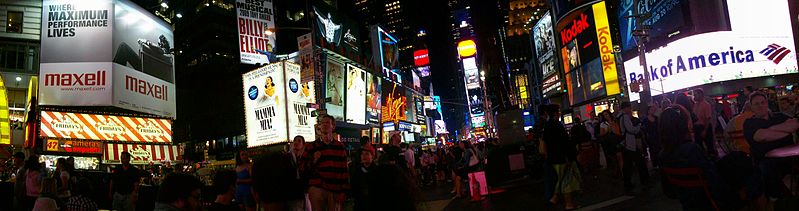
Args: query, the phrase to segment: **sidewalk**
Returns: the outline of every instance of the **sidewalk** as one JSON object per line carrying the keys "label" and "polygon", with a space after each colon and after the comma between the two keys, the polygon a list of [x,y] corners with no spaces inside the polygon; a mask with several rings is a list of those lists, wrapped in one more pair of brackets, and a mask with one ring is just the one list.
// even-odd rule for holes
{"label": "sidewalk", "polygon": [[[492,187],[492,194],[482,201],[478,202],[470,202],[468,198],[451,199],[452,194],[448,193],[452,190],[452,184],[436,187],[423,188],[424,210],[436,211],[445,210],[499,210],[503,211],[528,210],[563,210],[562,205],[556,207],[547,204],[543,196],[543,181],[526,178],[519,180],[507,182],[498,187]],[[574,196],[575,202],[583,206],[583,210],[681,210],[679,201],[666,198],[660,188],[659,178],[656,174],[651,178],[653,182],[648,189],[640,185],[629,195],[624,195],[622,178],[617,178],[611,170],[601,170],[596,178],[590,177],[583,178],[583,190]],[[633,182],[637,184],[636,178]]]}

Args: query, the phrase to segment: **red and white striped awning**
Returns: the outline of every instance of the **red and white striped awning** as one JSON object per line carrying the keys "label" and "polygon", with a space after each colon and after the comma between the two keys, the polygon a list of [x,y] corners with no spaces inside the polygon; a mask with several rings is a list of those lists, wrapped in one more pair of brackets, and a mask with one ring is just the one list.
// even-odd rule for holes
{"label": "red and white striped awning", "polygon": [[107,143],[105,145],[104,157],[103,162],[107,164],[112,163],[121,163],[121,154],[124,150],[132,154],[131,163],[136,164],[149,164],[151,161],[155,163],[159,162],[174,161],[176,160],[180,153],[179,146],[175,145],[137,144]]}

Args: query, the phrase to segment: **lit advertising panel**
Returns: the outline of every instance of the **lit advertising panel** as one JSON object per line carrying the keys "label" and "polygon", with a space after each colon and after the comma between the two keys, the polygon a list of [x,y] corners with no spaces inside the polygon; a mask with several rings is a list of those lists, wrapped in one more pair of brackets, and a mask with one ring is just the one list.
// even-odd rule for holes
{"label": "lit advertising panel", "polygon": [[[562,65],[565,73],[569,98],[572,105],[581,103],[587,100],[607,95],[612,95],[620,93],[615,58],[606,7],[604,0],[600,2],[582,7],[563,17],[558,23],[556,28],[561,40],[560,55],[563,61]],[[589,74],[594,77],[586,78]],[[600,83],[597,81],[605,81]],[[587,91],[584,89],[592,89]]]}
{"label": "lit advertising panel", "polygon": [[549,75],[557,73],[556,71],[555,62],[556,60],[552,57],[542,61],[538,60],[541,62],[541,68],[543,77],[544,76],[549,76]]}
{"label": "lit advertising panel", "polygon": [[93,114],[73,113],[50,111],[41,111],[41,122],[40,133],[42,137],[55,138],[112,141],[137,142],[149,142],[168,143],[172,141],[172,129],[171,120],[167,119],[144,118],[134,117],[103,115]]}
{"label": "lit advertising panel", "polygon": [[414,63],[416,67],[426,66],[429,65],[428,49],[421,49],[413,52],[414,59]]}
{"label": "lit advertising panel", "polygon": [[359,25],[353,20],[345,15],[341,14],[338,10],[325,3],[318,3],[313,6],[315,15],[309,17],[315,17],[314,24],[316,33],[314,35],[317,45],[321,47],[337,53],[355,61],[360,61],[360,43],[361,43]]}
{"label": "lit advertising panel", "polygon": [[382,89],[381,84],[381,80],[379,76],[367,72],[368,83],[367,98],[367,110],[368,122],[372,124],[380,124],[381,102],[382,104],[381,97],[381,91]]}
{"label": "lit advertising panel", "polygon": [[486,123],[485,120],[485,116],[478,116],[476,117],[472,117],[471,119],[472,127],[475,128],[485,127]]}
{"label": "lit advertising panel", "polygon": [[292,141],[295,136],[301,136],[305,138],[305,140],[315,140],[315,131],[314,127],[316,123],[316,118],[311,116],[311,112],[315,110],[309,107],[308,104],[313,102],[313,89],[300,84],[301,78],[301,65],[285,62],[286,85],[285,89],[286,93],[288,117],[287,117],[289,127],[288,129],[289,137]]}
{"label": "lit advertising panel", "polygon": [[55,171],[57,161],[60,157],[66,159],[70,157],[74,158],[74,165],[75,169],[92,170],[99,170],[100,164],[100,160],[96,157],[71,156],[63,155],[39,155],[39,162],[46,164],[42,167],[49,169],[51,171]]}
{"label": "lit advertising panel", "polygon": [[458,53],[461,59],[462,58],[463,58],[475,56],[477,51],[475,42],[472,40],[463,40],[465,41],[460,41],[457,46]]}
{"label": "lit advertising panel", "polygon": [[436,133],[439,134],[444,134],[448,133],[446,126],[446,123],[442,120],[436,120],[434,121]]}
{"label": "lit advertising panel", "polygon": [[43,105],[84,106],[113,106],[162,116],[175,117],[174,56],[172,52],[174,40],[171,26],[131,2],[125,0],[107,1],[103,0],[85,1],[63,0],[49,0],[43,2],[42,28],[41,71],[43,78],[40,82],[39,102]]}
{"label": "lit advertising panel", "polygon": [[[0,144],[11,144],[11,129],[9,113],[9,109],[7,93],[6,87],[1,76],[0,79]],[[26,115],[27,117],[27,112]]]}
{"label": "lit advertising panel", "polygon": [[[792,32],[787,3],[781,0],[747,1],[743,0],[729,0],[727,3],[732,31],[720,31],[695,35],[672,42],[666,46],[647,53],[647,62],[650,73],[650,91],[653,96],[686,88],[711,83],[748,78],[786,74],[797,73],[797,66]],[[643,71],[636,57],[624,62],[627,80],[632,81],[643,79]],[[636,93],[630,93],[631,100],[638,100],[640,96]]]}
{"label": "lit advertising panel", "polygon": [[[552,22],[552,19],[548,11],[545,15],[543,15],[533,28],[533,33],[535,49],[536,54],[540,61],[543,61],[549,58],[551,58],[554,52],[555,44],[554,34]],[[546,73],[543,75],[546,75],[547,71],[543,71]]]}
{"label": "lit advertising panel", "polygon": [[467,92],[468,102],[470,109],[470,113],[472,117],[476,116],[480,116],[484,115],[483,98],[483,93],[482,89],[478,88],[476,89],[468,89]]}
{"label": "lit advertising panel", "polygon": [[407,120],[407,114],[408,105],[407,101],[406,92],[404,88],[394,83],[388,82],[384,82],[382,85],[382,122],[405,121]]}
{"label": "lit advertising panel", "polygon": [[426,117],[424,113],[424,108],[423,99],[418,97],[414,97],[414,104],[416,112],[416,122],[420,124],[425,124],[426,120]]}
{"label": "lit advertising panel", "polygon": [[416,90],[421,90],[421,83],[420,79],[418,75],[415,71],[412,70],[410,71],[412,76],[413,88]]}
{"label": "lit advertising panel", "polygon": [[415,96],[411,90],[406,90],[407,115],[405,116],[407,117],[406,121],[411,122],[415,122],[417,117],[416,100]]}
{"label": "lit advertising panel", "polygon": [[243,74],[243,82],[247,143],[249,148],[265,145],[284,142],[288,141],[287,133],[286,106],[284,76],[283,63],[274,63]]}
{"label": "lit advertising panel", "polygon": [[480,86],[480,81],[479,72],[477,68],[476,61],[476,57],[469,57],[471,58],[466,58],[462,60],[463,65],[466,84],[467,89],[479,88]]}
{"label": "lit advertising panel", "polygon": [[302,85],[303,90],[306,89],[310,90],[309,95],[310,103],[316,103],[316,95],[314,85],[315,87],[314,79],[316,67],[315,63],[313,62],[313,58],[312,54],[313,52],[312,35],[313,34],[310,33],[297,37],[298,41],[298,48],[299,56],[295,59],[295,63],[300,64],[301,68],[300,75],[301,73],[300,79],[301,78],[300,82]]}
{"label": "lit advertising panel", "polygon": [[371,28],[372,34],[372,39],[373,51],[376,56],[374,56],[374,61],[376,65],[375,69],[381,69],[385,75],[389,75],[392,70],[399,69],[399,54],[398,39],[393,36],[380,27],[375,25]]}
{"label": "lit advertising panel", "polygon": [[419,72],[421,77],[426,77],[430,76],[430,66],[425,66],[421,67],[418,67],[417,69]]}
{"label": "lit advertising panel", "polygon": [[98,141],[80,141],[57,139],[47,139],[44,149],[44,151],[51,152],[62,152],[66,153],[87,154],[103,154],[102,142]]}
{"label": "lit advertising panel", "polygon": [[326,96],[330,101],[326,103],[327,114],[333,116],[336,120],[340,121],[344,121],[344,105],[345,97],[344,99],[345,86],[344,88],[345,83],[344,70],[341,64],[332,60],[328,60],[326,65],[327,69],[326,92]]}
{"label": "lit advertising panel", "polygon": [[[238,37],[241,63],[250,64],[267,64],[271,62],[265,52],[272,52],[275,46],[276,37],[274,33],[275,24],[273,10],[273,2],[270,0],[236,0],[236,6],[238,33]],[[270,35],[267,34],[267,30],[274,32]]]}
{"label": "lit advertising panel", "polygon": [[347,65],[346,104],[346,116],[347,122],[358,124],[366,124],[366,72],[362,69],[356,67],[352,65]]}
{"label": "lit advertising panel", "polygon": [[121,163],[121,152],[127,152],[131,154],[131,158],[130,160],[131,164],[148,164],[151,162],[165,162],[176,161],[179,155],[181,155],[179,146],[175,145],[157,145],[149,144],[105,143],[105,151],[103,154],[103,164],[117,164]]}

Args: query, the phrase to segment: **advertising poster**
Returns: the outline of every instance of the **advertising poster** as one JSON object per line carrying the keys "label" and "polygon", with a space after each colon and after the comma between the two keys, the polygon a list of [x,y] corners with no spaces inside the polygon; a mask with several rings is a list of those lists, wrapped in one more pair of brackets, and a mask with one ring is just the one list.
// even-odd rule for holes
{"label": "advertising poster", "polygon": [[113,83],[114,105],[118,107],[167,117],[176,117],[176,87],[171,83],[164,81],[152,76],[115,63],[114,66]]}
{"label": "advertising poster", "polygon": [[553,33],[552,19],[548,11],[544,16],[543,15],[533,28],[533,33],[535,49],[536,54],[539,60],[544,60],[549,58],[553,55],[555,47],[555,41]]}
{"label": "advertising poster", "polygon": [[585,94],[585,84],[583,73],[579,68],[569,73],[565,74],[566,78],[567,91],[569,95],[569,101],[572,105],[580,103],[586,101]]}
{"label": "advertising poster", "polygon": [[413,87],[415,90],[421,90],[421,82],[419,77],[416,71],[411,70],[412,77]]}
{"label": "advertising poster", "polygon": [[480,86],[479,75],[479,71],[477,68],[476,61],[476,57],[469,57],[471,58],[466,58],[462,60],[463,65],[466,84],[467,89],[479,88]]}
{"label": "advertising poster", "polygon": [[398,64],[399,54],[398,40],[393,36],[380,27],[375,25],[376,26],[372,26],[371,33],[374,54],[378,55],[380,56],[374,56],[376,66],[375,69],[381,69],[386,75],[393,70],[399,69],[399,62]]}
{"label": "advertising poster", "polygon": [[145,142],[168,143],[172,141],[172,127],[171,120],[167,119],[144,118],[134,117],[91,114],[48,111],[42,111],[40,133],[41,137],[72,139],[132,142]]}
{"label": "advertising poster", "polygon": [[300,84],[301,72],[301,65],[285,62],[285,71],[287,83],[285,88],[287,91],[286,93],[288,109],[288,116],[289,132],[288,136],[292,141],[295,136],[303,136],[305,140],[315,140],[315,131],[314,127],[316,123],[316,118],[311,116],[312,108],[308,107],[308,103],[311,103],[313,98],[312,93],[314,90]]}
{"label": "advertising poster", "polygon": [[335,8],[323,3],[313,5],[315,17],[314,24],[316,31],[314,40],[318,41],[316,44],[322,47],[335,52],[348,58],[355,61],[360,61],[361,53],[360,45],[361,43],[359,25],[352,19],[342,14]]}
{"label": "advertising poster", "polygon": [[75,169],[92,170],[99,170],[100,164],[100,160],[96,157],[69,156],[63,155],[39,155],[39,162],[46,164],[42,167],[44,167],[51,171],[55,171],[57,161],[60,157],[66,159],[70,157],[74,157],[74,165]]}
{"label": "advertising poster", "polygon": [[11,135],[12,137],[11,126],[9,116],[9,111],[8,98],[7,93],[6,86],[1,76],[0,78],[0,144],[11,144]]}
{"label": "advertising poster", "polygon": [[407,103],[406,92],[404,88],[393,83],[389,82],[383,82],[382,85],[382,111],[381,116],[382,122],[405,121],[407,120],[406,114],[408,107]]}
{"label": "advertising poster", "polygon": [[243,74],[245,115],[248,147],[254,147],[288,141],[287,136],[286,103],[284,87],[287,87],[284,83],[283,63],[274,63]]}
{"label": "advertising poster", "polygon": [[604,96],[606,92],[605,87],[605,82],[604,77],[602,71],[601,63],[599,60],[595,60],[583,66],[582,71],[583,71],[584,81],[585,86],[586,100],[588,100]]}
{"label": "advertising poster", "polygon": [[368,122],[372,124],[380,124],[381,102],[382,104],[381,97],[381,80],[379,76],[367,72],[368,83],[367,98],[367,110]]}
{"label": "advertising poster", "polygon": [[[114,27],[114,5],[112,0],[44,0],[42,4],[41,39],[40,63],[99,62],[111,62],[113,54],[111,46],[112,40],[112,32]],[[68,14],[81,14],[76,16]],[[43,66],[41,70],[47,70]]]}
{"label": "advertising poster", "polygon": [[413,94],[411,90],[406,90],[407,108],[407,113],[408,113],[406,121],[411,122],[415,122],[417,117],[417,113],[414,94]]}
{"label": "advertising poster", "polygon": [[116,3],[114,13],[115,23],[113,31],[113,51],[114,53],[113,62],[122,66],[141,72],[172,84],[174,83],[174,69],[172,48],[174,48],[174,41],[172,27],[151,14],[132,3]]}
{"label": "advertising poster", "polygon": [[313,50],[312,35],[313,34],[309,33],[304,35],[297,38],[298,40],[299,57],[296,62],[301,66],[300,77],[301,78],[300,82],[304,89],[306,88],[310,90],[310,103],[316,103],[316,99],[314,85],[314,77],[316,73],[316,65],[313,61]]}
{"label": "advertising poster", "polygon": [[345,97],[344,99],[345,86],[344,88],[345,83],[344,70],[341,64],[336,62],[332,60],[327,60],[327,67],[326,94],[326,98],[330,101],[326,103],[327,114],[332,116],[339,121],[344,121],[344,105]]}
{"label": "advertising poster", "polygon": [[424,108],[423,99],[418,97],[414,97],[414,105],[416,112],[416,117],[415,121],[420,124],[425,124],[426,120],[425,110]]}
{"label": "advertising poster", "polygon": [[[273,4],[272,0],[236,0],[236,4],[238,36],[241,63],[250,64],[267,64],[271,62],[266,54],[274,50],[276,37],[274,33],[275,24],[273,10]],[[266,30],[273,30],[272,35],[267,35]]]}
{"label": "advertising poster", "polygon": [[446,126],[446,123],[442,120],[435,120],[434,122],[435,126],[435,130],[437,134],[444,134],[448,133]]}
{"label": "advertising poster", "polygon": [[545,76],[545,77],[550,75],[556,73],[555,69],[555,59],[551,57],[550,58],[542,61],[541,62],[542,75]]}
{"label": "advertising poster", "polygon": [[98,141],[79,141],[56,139],[47,139],[45,145],[44,150],[50,152],[60,152],[82,154],[103,154],[102,142]]}
{"label": "advertising poster", "polygon": [[[796,52],[787,1],[778,0],[748,1],[744,0],[727,0],[727,4],[731,31],[718,31],[694,35],[674,41],[663,47],[653,50],[647,54],[647,66],[646,70],[639,64],[637,57],[626,60],[624,64],[628,81],[644,80],[642,71],[650,71],[650,91],[653,96],[699,85],[741,79],[797,73]],[[631,100],[639,100],[638,93],[630,93]]]}
{"label": "advertising poster", "polygon": [[470,113],[472,117],[476,116],[480,116],[484,115],[483,93],[482,89],[478,88],[476,89],[471,89],[467,90],[468,98],[468,102],[470,109]]}
{"label": "advertising poster", "polygon": [[347,81],[346,88],[347,92],[346,99],[347,106],[346,107],[346,116],[347,122],[358,124],[366,124],[366,80],[367,80],[365,71],[352,65],[347,65]]}
{"label": "advertising poster", "polygon": [[105,151],[103,154],[103,164],[116,164],[121,163],[121,152],[127,152],[131,154],[131,164],[148,164],[151,162],[162,162],[176,161],[179,155],[179,146],[175,145],[163,145],[140,144],[105,143]]}
{"label": "advertising poster", "polygon": [[546,77],[542,83],[542,93],[544,93],[544,95],[553,94],[558,92],[561,91],[561,82],[560,78],[558,74],[553,74],[553,75]]}

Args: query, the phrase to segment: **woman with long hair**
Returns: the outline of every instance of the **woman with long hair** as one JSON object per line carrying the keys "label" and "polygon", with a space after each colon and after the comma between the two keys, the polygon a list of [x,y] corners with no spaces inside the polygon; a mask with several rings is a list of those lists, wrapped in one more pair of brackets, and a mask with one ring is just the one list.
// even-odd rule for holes
{"label": "woman with long hair", "polygon": [[53,177],[57,178],[57,186],[58,190],[57,195],[60,200],[65,200],[71,196],[70,188],[72,173],[71,164],[70,166],[65,158],[58,158],[56,164],[56,169],[55,173]]}
{"label": "woman with long hair", "polygon": [[[664,168],[686,168],[693,167],[702,169],[703,177],[707,182],[714,200],[720,205],[721,210],[737,210],[730,207],[731,193],[722,183],[714,165],[699,146],[691,141],[691,137],[689,132],[690,124],[690,113],[687,109],[680,105],[673,105],[663,111],[660,117],[658,126],[659,138],[663,148],[661,152],[662,164]],[[711,204],[703,190],[687,189],[675,189],[680,200],[684,210],[712,210]],[[664,190],[672,190],[672,188],[664,187]]]}
{"label": "woman with long hair", "polygon": [[248,156],[246,153],[239,152],[235,157],[237,178],[236,183],[236,198],[242,208],[247,211],[254,211],[256,207],[256,203],[252,195],[251,188],[253,181],[251,176],[252,170],[252,165]]}
{"label": "woman with long hair", "polygon": [[40,196],[37,198],[33,207],[33,210],[40,211],[57,211],[59,210],[57,198],[57,191],[58,193],[57,184],[57,180],[54,178],[46,178],[41,181],[41,185]]}
{"label": "woman with long hair", "polygon": [[26,193],[27,197],[25,202],[26,208],[25,210],[29,210],[32,209],[35,202],[38,197],[39,197],[41,189],[42,172],[41,165],[38,161],[38,156],[32,154],[25,163],[26,175],[25,181],[26,185]]}
{"label": "woman with long hair", "polygon": [[600,113],[600,132],[599,136],[601,140],[601,146],[602,146],[606,161],[606,164],[609,168],[611,165],[615,165],[616,175],[621,176],[622,174],[623,160],[621,157],[621,153],[618,149],[618,145],[621,139],[620,126],[609,110],[605,110]]}

